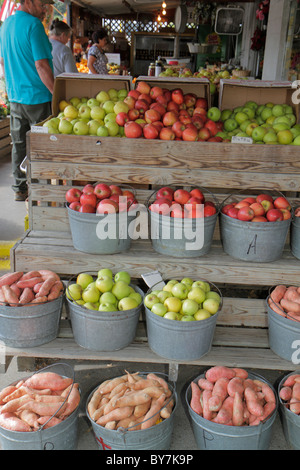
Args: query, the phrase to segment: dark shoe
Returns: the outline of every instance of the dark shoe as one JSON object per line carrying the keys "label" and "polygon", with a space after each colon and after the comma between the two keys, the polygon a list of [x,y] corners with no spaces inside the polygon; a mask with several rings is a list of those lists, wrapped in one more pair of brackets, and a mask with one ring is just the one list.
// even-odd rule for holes
{"label": "dark shoe", "polygon": [[26,200],[28,196],[28,192],[27,191],[23,192],[19,191],[21,192],[15,192],[15,201],[24,201]]}

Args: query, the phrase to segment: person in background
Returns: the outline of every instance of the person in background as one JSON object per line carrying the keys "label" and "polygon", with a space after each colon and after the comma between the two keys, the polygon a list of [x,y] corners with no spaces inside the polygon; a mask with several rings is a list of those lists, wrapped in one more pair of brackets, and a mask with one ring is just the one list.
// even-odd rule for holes
{"label": "person in background", "polygon": [[49,33],[49,38],[52,45],[52,50],[54,73],[54,77],[60,74],[65,73],[78,73],[75,60],[71,50],[66,44],[68,43],[72,34],[72,28],[66,23],[57,18],[52,21],[50,26]]}
{"label": "person in background", "polygon": [[107,31],[103,28],[101,28],[93,33],[92,37],[93,45],[89,48],[88,55],[88,60],[87,64],[89,69],[89,73],[96,74],[108,74],[107,66],[108,62],[107,56],[105,54],[105,47],[108,43],[108,35]]}
{"label": "person in background", "polygon": [[14,180],[13,188],[16,201],[24,201],[28,195],[26,176],[19,167],[26,156],[26,134],[33,125],[44,120],[51,115],[51,104],[54,85],[53,65],[52,61],[51,44],[45,31],[42,21],[45,17],[47,4],[53,4],[54,0],[20,0],[20,9],[5,20],[0,30],[0,57],[1,73],[5,78],[8,98],[10,102],[10,129],[12,144],[12,169]]}

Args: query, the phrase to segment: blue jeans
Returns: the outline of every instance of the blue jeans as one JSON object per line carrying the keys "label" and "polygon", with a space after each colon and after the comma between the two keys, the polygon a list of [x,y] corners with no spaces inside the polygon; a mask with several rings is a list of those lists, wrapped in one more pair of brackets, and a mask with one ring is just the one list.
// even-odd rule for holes
{"label": "blue jeans", "polygon": [[23,192],[27,191],[27,186],[26,175],[21,171],[20,166],[27,154],[26,151],[26,133],[31,130],[31,125],[36,124],[48,118],[51,114],[51,104],[50,102],[33,105],[27,105],[11,102],[10,105],[10,129],[12,144],[12,171],[14,179],[14,183],[11,188],[16,192]]}

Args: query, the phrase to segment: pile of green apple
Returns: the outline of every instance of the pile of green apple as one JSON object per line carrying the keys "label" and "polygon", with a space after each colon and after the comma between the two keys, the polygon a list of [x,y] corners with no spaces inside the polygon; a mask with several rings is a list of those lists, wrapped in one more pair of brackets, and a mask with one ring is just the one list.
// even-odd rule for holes
{"label": "pile of green apple", "polygon": [[108,268],[101,268],[95,277],[88,273],[79,273],[76,278],[76,282],[69,284],[66,290],[66,296],[69,301],[88,309],[93,310],[109,312],[130,310],[136,308],[142,303],[143,299],[140,293],[135,290],[130,284],[131,280],[130,274],[126,271],[120,271],[115,274]]}
{"label": "pile of green apple", "polygon": [[118,90],[111,87],[108,91],[102,90],[98,92],[96,96],[92,97],[84,97],[80,98],[75,96],[68,100],[63,100],[59,101],[59,112],[57,116],[51,117],[42,125],[48,128],[48,133],[57,134],[87,135],[100,136],[124,136],[123,127],[116,122],[116,115],[122,112],[128,112],[128,107],[124,101],[129,91],[125,88]]}
{"label": "pile of green apple", "polygon": [[247,101],[243,106],[239,106],[232,109],[228,109],[220,110],[220,119],[223,123],[223,129],[218,135],[224,139],[232,138],[232,136],[249,137],[257,144],[267,144],[300,145],[300,124],[297,124],[297,120],[292,106],[285,104],[276,104],[269,102],[263,105],[259,105],[253,101]]}
{"label": "pile of green apple", "polygon": [[203,280],[198,280],[194,281],[190,278],[186,277],[180,281],[172,279],[167,282],[162,289],[154,289],[144,297],[144,303],[145,307],[155,314],[161,317],[172,320],[181,321],[198,321],[207,319],[216,314],[220,309],[222,300],[220,294],[211,288],[211,284]]}

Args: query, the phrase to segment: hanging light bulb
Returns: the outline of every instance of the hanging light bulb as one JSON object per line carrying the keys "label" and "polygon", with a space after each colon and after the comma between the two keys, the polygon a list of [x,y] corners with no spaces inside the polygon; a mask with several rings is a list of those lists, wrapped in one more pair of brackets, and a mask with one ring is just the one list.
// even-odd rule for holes
{"label": "hanging light bulb", "polygon": [[163,1],[162,6],[163,9],[166,9],[167,6],[165,1]]}
{"label": "hanging light bulb", "polygon": [[162,15],[166,15],[166,10],[164,8],[162,11]]}
{"label": "hanging light bulb", "polygon": [[160,14],[158,14],[157,19],[158,23],[159,22],[161,21],[161,17]]}

